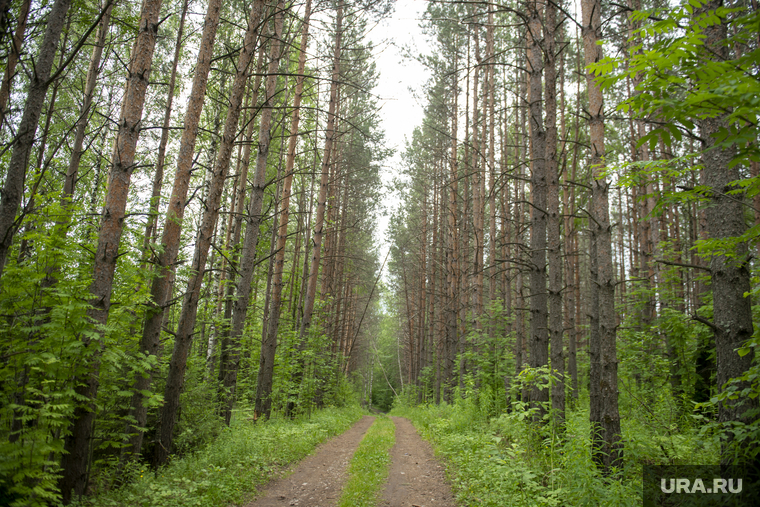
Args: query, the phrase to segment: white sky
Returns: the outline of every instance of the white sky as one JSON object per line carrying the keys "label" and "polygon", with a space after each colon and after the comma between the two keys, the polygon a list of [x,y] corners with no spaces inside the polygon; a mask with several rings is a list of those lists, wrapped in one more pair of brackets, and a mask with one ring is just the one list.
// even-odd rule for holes
{"label": "white sky", "polygon": [[[429,74],[419,63],[406,59],[403,55],[408,48],[413,54],[428,53],[429,47],[418,23],[426,6],[426,0],[396,0],[395,10],[392,16],[382,21],[369,33],[369,37],[376,46],[376,62],[379,73],[379,83],[374,92],[380,97],[382,128],[385,132],[387,145],[397,151],[387,162],[381,179],[388,189],[394,176],[399,174],[401,167],[401,153],[404,148],[406,139],[411,137],[414,128],[422,123],[423,113],[423,105],[414,98],[419,93]],[[389,217],[387,215],[378,219],[378,242],[384,242]],[[399,204],[398,196],[390,192],[385,198],[383,203],[388,213]],[[380,249],[381,263],[390,245],[385,244]]]}

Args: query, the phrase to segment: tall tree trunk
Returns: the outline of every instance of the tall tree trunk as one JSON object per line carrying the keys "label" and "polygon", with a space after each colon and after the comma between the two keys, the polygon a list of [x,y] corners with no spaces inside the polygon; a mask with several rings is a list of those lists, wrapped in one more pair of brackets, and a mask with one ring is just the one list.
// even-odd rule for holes
{"label": "tall tree trunk", "polygon": [[[488,184],[489,214],[489,259],[488,263],[489,275],[489,305],[494,305],[496,298],[496,290],[502,277],[496,267],[497,243],[497,212],[496,199],[497,191],[495,187],[496,177],[495,146],[495,100],[496,90],[494,84],[495,65],[494,34],[494,4],[489,2],[488,6],[486,37],[486,69],[488,96],[487,116],[488,132],[488,161],[487,166],[489,178]],[[489,335],[489,342],[492,349],[488,353],[494,355],[494,344],[496,321],[493,312],[490,316]],[[497,363],[494,359],[494,368]]]}
{"label": "tall tree trunk", "polygon": [[39,52],[31,79],[22,118],[12,142],[12,151],[4,185],[0,197],[0,281],[1,281],[9,250],[20,221],[16,217],[23,192],[27,169],[46,94],[50,83],[51,72],[60,37],[71,0],[56,0],[49,13],[44,37]]}
{"label": "tall tree trunk", "polygon": [[[565,202],[564,207],[565,219],[565,237],[568,238],[566,245],[566,277],[568,286],[567,295],[567,306],[568,354],[568,361],[567,366],[572,385],[572,400],[577,400],[579,395],[578,386],[577,353],[578,333],[580,301],[580,277],[578,234],[573,218],[576,212],[576,204],[575,183],[577,176],[577,169],[580,129],[579,115],[580,101],[580,93],[576,94],[576,114],[571,173],[565,172]],[[580,89],[580,80],[578,85]]]}
{"label": "tall tree trunk", "polygon": [[170,363],[159,424],[158,439],[153,458],[153,466],[159,466],[165,463],[171,450],[173,439],[173,432],[179,406],[179,398],[184,382],[184,374],[196,319],[201,287],[213,233],[218,217],[221,198],[231,159],[234,142],[236,137],[246,81],[249,75],[248,68],[255,51],[264,4],[263,0],[255,0],[252,6],[247,28],[236,66],[236,72],[229,99],[229,107],[219,150],[213,167],[205,209],[201,221],[192,264],[192,274],[189,278],[178,323],[174,346]]}
{"label": "tall tree trunk", "polygon": [[446,316],[446,335],[444,342],[443,353],[444,357],[443,382],[444,398],[446,402],[451,402],[453,398],[452,390],[454,362],[456,353],[455,348],[458,341],[457,317],[458,313],[459,290],[459,238],[457,228],[457,191],[459,177],[457,149],[458,145],[458,96],[459,92],[458,79],[458,56],[456,40],[454,45],[455,51],[454,70],[452,74],[452,89],[450,94],[453,98],[451,121],[451,176],[449,188],[448,217],[447,274],[447,296],[448,302]]}
{"label": "tall tree trunk", "polygon": [[[90,60],[87,75],[83,101],[76,127],[75,137],[68,168],[64,182],[62,201],[63,206],[67,207],[73,199],[74,190],[77,180],[78,172],[83,151],[83,144],[93,99],[94,92],[100,68],[101,57],[110,25],[110,16],[113,4],[109,4],[101,21],[101,25],[98,32],[97,40],[94,46]],[[64,220],[69,220],[68,215]]]}
{"label": "tall tree trunk", "polygon": [[[266,342],[276,344],[278,331],[282,298],[284,265],[285,261],[285,246],[287,240],[291,193],[297,144],[299,136],[300,112],[300,106],[302,101],[304,82],[304,74],[311,13],[311,0],[307,0],[303,19],[298,64],[296,75],[296,84],[289,134],[288,147],[280,208],[281,208],[280,217],[277,232],[277,240],[273,279],[273,289],[269,322],[267,331]],[[297,261],[297,257],[294,261],[294,268]]]}
{"label": "tall tree trunk", "polygon": [[[622,464],[622,448],[618,399],[616,343],[616,315],[614,305],[614,277],[611,247],[611,226],[609,220],[608,187],[604,167],[604,108],[602,92],[592,72],[587,70],[586,75],[589,99],[591,158],[590,162],[593,174],[591,214],[590,218],[592,263],[596,263],[597,273],[590,283],[598,293],[598,358],[598,364],[591,363],[592,369],[596,367],[599,372],[592,372],[591,383],[598,382],[598,387],[593,387],[597,398],[591,400],[592,410],[591,420],[592,442],[594,458],[606,473]],[[584,52],[586,67],[602,59],[601,47],[597,43],[601,38],[601,0],[582,0]]]}
{"label": "tall tree trunk", "polygon": [[[530,291],[530,308],[531,312],[530,333],[530,366],[536,368],[548,365],[549,343],[548,328],[546,251],[547,215],[546,136],[542,114],[542,89],[543,57],[541,45],[542,35],[542,24],[540,6],[537,0],[532,0],[528,6],[529,20],[527,30],[530,117],[529,121],[531,153],[531,199],[532,197],[530,248],[531,252]],[[544,410],[541,403],[549,401],[549,390],[534,385],[531,394],[531,402],[539,409],[536,418],[540,420]]]}
{"label": "tall tree trunk", "polygon": [[[266,45],[261,43],[258,53],[254,81],[251,87],[253,91],[250,106],[252,113],[249,119],[242,152],[237,199],[235,209],[244,210],[247,192],[248,178],[255,123],[254,119],[258,112],[258,97],[262,78]],[[218,339],[221,339],[220,347],[220,358],[219,379],[223,382],[228,364],[229,325],[231,321],[234,303],[235,283],[227,283],[225,289],[226,295],[224,303],[224,315]],[[235,213],[233,224],[232,234],[228,248],[232,252],[227,276],[230,281],[234,281],[239,263],[241,236],[244,213]],[[209,369],[213,369],[213,358],[208,363]],[[210,340],[208,349],[211,350],[213,345]],[[214,342],[217,338],[211,338]]]}
{"label": "tall tree trunk", "polygon": [[555,34],[562,29],[557,25],[555,4],[547,1],[545,9],[545,70],[546,114],[545,118],[546,130],[546,171],[548,187],[547,201],[548,221],[548,257],[549,279],[548,309],[549,315],[548,324],[551,342],[551,370],[558,380],[552,387],[551,404],[557,426],[561,426],[564,420],[565,407],[564,350],[563,344],[562,289],[562,265],[559,202],[559,169],[557,147],[558,141],[556,121],[557,102],[556,97],[556,53]]}
{"label": "tall tree trunk", "polygon": [[[194,150],[205,93],[221,7],[221,0],[210,0],[204,22],[204,29],[198,54],[193,83],[185,116],[184,130],[181,138],[173,189],[169,202],[161,240],[160,252],[155,267],[155,274],[151,286],[151,299],[147,306],[140,346],[140,352],[150,357],[158,353],[161,327],[169,298],[172,275],[179,250],[182,224],[190,181]],[[139,456],[142,447],[143,431],[147,419],[147,408],[143,406],[143,392],[149,389],[152,381],[152,372],[148,371],[138,375],[135,382],[132,404],[132,414],[136,422],[130,442],[132,456]]]}
{"label": "tall tree trunk", "polygon": [[[474,49],[476,64],[474,70],[473,85],[472,118],[472,156],[471,163],[472,185],[472,217],[473,223],[474,255],[472,265],[472,287],[471,302],[472,306],[471,321],[472,330],[480,330],[482,324],[481,320],[483,300],[483,238],[484,234],[483,227],[483,209],[484,197],[481,192],[482,188],[483,171],[481,139],[479,137],[480,122],[479,95],[479,78],[482,67],[482,59],[480,53],[479,28],[477,24],[472,24]],[[465,377],[460,374],[460,387]],[[477,351],[477,344],[472,345]],[[474,19],[479,20],[479,16]]]}
{"label": "tall tree trunk", "polygon": [[[312,249],[311,260],[303,306],[303,315],[301,325],[299,342],[304,343],[308,336],[311,325],[312,315],[316,297],[317,280],[321,256],[321,250],[325,224],[325,214],[331,159],[336,133],[335,129],[336,113],[340,75],[340,60],[342,48],[343,15],[344,1],[340,0],[337,9],[332,72],[328,113],[328,118],[325,134],[325,144],[321,167],[320,187],[317,202],[317,209],[312,240]],[[257,394],[256,415],[268,417],[271,406],[268,396],[271,392],[271,384],[261,392],[266,398]]]}
{"label": "tall tree trunk", "polygon": [[[742,357],[738,352],[753,335],[753,324],[750,298],[745,296],[750,290],[749,254],[747,243],[738,243],[730,255],[712,255],[710,262],[711,284],[713,296],[713,321],[717,359],[717,388],[725,392],[729,380],[740,376],[751,367],[754,355],[752,348]],[[743,200],[729,193],[736,187],[731,183],[740,179],[739,165],[729,165],[735,155],[735,149],[719,146],[720,132],[728,128],[727,113],[699,119],[698,123],[702,142],[703,184],[710,188],[709,203],[705,212],[709,238],[722,239],[739,238],[747,229],[744,217]],[[718,418],[721,423],[728,424],[735,421],[749,423],[757,418],[746,414],[747,410],[757,407],[757,401],[740,394],[736,400],[727,399],[718,406]],[[724,61],[729,58],[728,47],[724,44],[727,37],[727,25],[725,21],[704,28],[705,52],[709,54],[708,58]],[[732,464],[736,453],[731,444],[735,437],[730,436],[729,440],[723,442],[721,453],[721,464]],[[724,4],[719,0],[713,0],[696,10],[696,14],[712,13]],[[733,444],[757,446],[747,440]],[[748,388],[747,382],[743,382],[738,389]]]}
{"label": "tall tree trunk", "polygon": [[[161,137],[158,148],[147,224],[143,241],[143,259],[149,259],[148,251],[150,243],[157,234],[157,224],[165,162],[166,150],[168,144],[176,80],[176,75],[181,53],[185,21],[189,0],[183,0],[172,65],[167,93],[167,102],[165,110]],[[204,21],[204,37],[206,32],[208,23]],[[208,30],[213,30],[215,36],[215,28],[218,23],[212,23],[215,27]],[[206,49],[201,42],[201,51]],[[199,71],[203,72],[203,65]]]}
{"label": "tall tree trunk", "polygon": [[[106,200],[102,215],[93,270],[93,280],[90,288],[92,308],[86,312],[98,328],[95,333],[99,336],[107,322],[115,270],[124,221],[131,176],[135,168],[135,154],[156,41],[161,0],[145,0],[142,8],[139,30],[133,51],[112,159],[112,163]],[[87,361],[89,369],[85,377],[76,379],[76,393],[87,402],[76,406],[69,434],[65,439],[64,454],[61,461],[62,475],[59,484],[65,505],[71,501],[72,489],[75,495],[82,495],[87,487],[92,433],[95,410],[102,343],[100,339],[93,341],[89,335],[84,335],[83,342],[89,355]]]}
{"label": "tall tree trunk", "polygon": [[[245,236],[240,262],[235,303],[231,322],[229,363],[223,385],[228,391],[225,412],[225,421],[229,424],[237,379],[237,374],[240,358],[240,341],[245,323],[250,295],[260,226],[263,220],[262,212],[264,192],[266,185],[266,169],[271,139],[271,123],[274,106],[273,102],[276,92],[277,76],[283,45],[282,36],[285,5],[283,0],[280,0],[275,8],[274,32],[270,47],[270,60],[267,73],[264,102],[262,106],[258,142],[258,148],[252,193],[250,198]],[[264,355],[264,343],[262,343],[262,358]],[[274,350],[272,350],[272,366],[273,368]],[[260,363],[259,381],[262,367]]]}
{"label": "tall tree trunk", "polygon": [[[526,159],[526,147],[527,142],[524,130],[526,107],[519,107],[515,114],[516,157],[517,161],[514,188],[515,243],[519,245],[523,234],[525,193],[524,189],[522,165],[521,161]],[[520,266],[517,271],[515,285],[517,304],[517,309],[515,331],[515,376],[516,378],[527,364],[527,355],[525,351],[525,305],[523,275],[523,270]],[[523,71],[517,69],[516,74],[516,79],[519,83],[515,98],[517,104],[526,97],[526,82]],[[524,388],[520,394],[521,400],[526,401],[528,400]],[[515,248],[516,256],[520,254],[519,248]]]}

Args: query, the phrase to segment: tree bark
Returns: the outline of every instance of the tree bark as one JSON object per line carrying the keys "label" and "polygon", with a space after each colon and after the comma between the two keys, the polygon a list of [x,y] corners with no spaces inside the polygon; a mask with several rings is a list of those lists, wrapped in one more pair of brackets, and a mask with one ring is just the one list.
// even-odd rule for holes
{"label": "tree bark", "polygon": [[[227,391],[227,401],[225,409],[225,420],[229,426],[237,379],[237,373],[240,360],[240,341],[245,323],[250,295],[260,227],[263,220],[262,212],[264,192],[266,185],[266,168],[271,138],[271,123],[274,106],[273,102],[276,92],[277,76],[283,45],[282,37],[285,6],[283,0],[279,0],[276,8],[274,24],[274,32],[270,48],[270,60],[267,73],[264,102],[262,106],[258,142],[258,148],[252,193],[250,198],[244,243],[241,255],[237,288],[230,333],[229,363],[224,380],[224,386]],[[262,343],[262,357],[264,354],[264,343]],[[260,364],[259,379],[262,374]],[[272,349],[272,362],[275,353]]]}
{"label": "tree bark", "polygon": [[[158,210],[159,210],[165,163],[166,149],[168,144],[172,111],[176,82],[176,75],[181,53],[185,21],[189,0],[184,0],[182,6],[174,53],[172,66],[167,93],[167,102],[165,110],[161,137],[157,152],[156,167],[153,180],[149,212],[143,243],[143,259],[149,259],[148,251],[150,243],[156,235],[157,231]],[[204,36],[207,29],[208,24],[204,19]],[[202,41],[201,50],[205,49]],[[204,71],[201,66],[200,72]],[[198,69],[196,65],[196,74]]]}
{"label": "tree bark", "polygon": [[[99,337],[108,320],[115,269],[124,222],[131,176],[135,168],[135,154],[156,41],[161,0],[144,0],[139,27],[132,55],[113,154],[105,205],[103,210],[93,270],[93,280],[90,288],[92,308],[86,313],[97,327],[96,332]],[[89,349],[89,370],[85,378],[77,378],[76,383],[76,393],[88,401],[76,406],[69,436],[65,438],[64,454],[61,461],[63,472],[59,483],[64,503],[71,502],[72,489],[75,495],[82,495],[87,488],[92,430],[94,420],[102,342],[84,335],[83,341],[85,350]]]}
{"label": "tree bark", "polygon": [[20,8],[18,20],[15,33],[11,43],[11,47],[6,64],[2,85],[0,85],[0,127],[1,129],[8,112],[7,108],[10,95],[10,90],[15,73],[15,69],[19,59],[22,46],[30,8],[31,0],[24,0]]}
{"label": "tree bark", "polygon": [[[328,111],[328,119],[325,132],[325,144],[321,167],[320,187],[317,202],[317,209],[312,240],[312,249],[311,260],[303,306],[303,315],[301,323],[299,342],[304,343],[308,338],[316,295],[317,280],[321,256],[321,250],[325,224],[325,214],[331,159],[336,134],[335,127],[338,89],[340,77],[340,61],[342,46],[344,0],[339,0],[336,16],[336,27],[333,52],[333,65],[330,92],[330,99]],[[260,405],[257,387],[257,400],[256,415],[268,417],[271,406],[271,400],[262,396]],[[271,393],[271,385],[262,387],[262,395]]]}
{"label": "tree bark", "polygon": [[557,14],[555,4],[547,1],[545,9],[545,100],[546,114],[545,118],[546,130],[546,169],[548,188],[547,198],[548,224],[548,258],[549,278],[548,301],[548,322],[551,344],[551,371],[557,378],[551,393],[551,402],[555,426],[562,427],[565,415],[565,376],[563,333],[563,321],[561,235],[561,218],[559,210],[559,169],[557,149],[558,139],[556,121],[557,102],[556,97],[556,52],[555,35],[561,28],[556,19]]}
{"label": "tree bark", "polygon": [[[527,32],[529,88],[529,103],[530,117],[529,121],[531,154],[531,194],[532,198],[530,248],[531,252],[530,291],[530,309],[531,313],[530,332],[530,366],[536,368],[548,365],[549,353],[547,279],[546,253],[547,245],[547,185],[546,162],[546,133],[542,116],[542,89],[543,57],[541,45],[542,29],[540,6],[537,0],[533,0],[528,6],[529,18]],[[549,389],[542,389],[535,385],[531,389],[531,401],[538,410],[536,417],[539,421],[545,412],[542,403],[549,401]]]}
{"label": "tree bark", "polygon": [[[210,0],[204,22],[204,29],[198,54],[193,83],[185,116],[184,130],[181,139],[173,190],[168,206],[161,242],[160,254],[156,260],[155,273],[151,286],[151,299],[146,308],[146,316],[140,343],[140,352],[149,357],[157,355],[159,348],[161,328],[169,297],[174,268],[180,245],[181,229],[190,181],[194,150],[205,93],[221,7],[221,0]],[[130,441],[131,452],[133,456],[138,457],[142,449],[143,432],[147,418],[147,408],[142,405],[143,396],[142,392],[149,389],[152,381],[152,372],[144,372],[135,379],[134,393],[132,400],[132,414],[136,421]],[[160,151],[158,165],[164,165]],[[169,105],[166,116],[170,115]]]}
{"label": "tree bark", "polygon": [[212,171],[209,189],[195,247],[192,265],[192,274],[189,278],[178,323],[174,346],[170,363],[159,424],[158,439],[153,458],[153,465],[157,467],[165,463],[171,450],[173,439],[173,432],[179,406],[179,397],[183,387],[186,364],[196,320],[202,282],[206,267],[210,245],[218,217],[221,198],[230,163],[234,142],[237,136],[237,131],[249,65],[255,51],[264,4],[263,0],[256,0],[252,6],[247,28],[236,66],[236,72],[229,99],[229,107],[220,146]]}
{"label": "tree bark", "polygon": [[[737,243],[730,255],[713,254],[710,261],[711,284],[713,295],[713,317],[717,365],[717,385],[719,390],[725,391],[730,380],[740,376],[750,368],[753,362],[754,353],[752,348],[742,357],[738,352],[753,335],[751,300],[745,296],[750,290],[749,253],[747,243]],[[728,128],[727,113],[699,119],[698,123],[702,145],[702,183],[710,188],[709,203],[705,211],[708,236],[714,239],[739,238],[747,229],[744,217],[743,198],[728,194],[736,188],[732,183],[740,179],[739,165],[729,166],[736,153],[735,148],[727,148],[717,144],[721,130]],[[718,406],[718,420],[725,425],[735,421],[750,423],[756,419],[745,414],[748,409],[756,408],[758,403],[739,393],[739,398],[733,400],[727,399]],[[725,22],[704,27],[705,47],[708,57],[722,61],[728,59],[727,26]],[[736,453],[731,444],[757,446],[748,439],[741,442],[733,442],[735,437],[729,433],[728,441],[722,441],[721,464],[732,464]],[[713,0],[694,12],[700,14],[713,12],[724,4],[719,0]],[[738,390],[749,387],[745,381],[738,386]]]}
{"label": "tree bark", "polygon": [[[12,143],[12,151],[0,200],[0,281],[2,276],[12,242],[20,222],[16,217],[23,192],[28,164],[46,95],[50,82],[51,72],[60,37],[71,0],[56,0],[49,13],[44,37],[38,55],[29,87],[22,118]],[[4,108],[4,104],[0,103],[0,107]]]}
{"label": "tree bark", "polygon": [[[76,127],[75,137],[68,168],[64,182],[62,203],[65,210],[73,200],[74,190],[77,180],[78,172],[83,151],[83,144],[90,113],[95,88],[99,74],[101,57],[110,25],[110,15],[114,3],[110,3],[101,21],[101,25],[98,32],[97,40],[94,46],[90,60],[87,75],[83,101]],[[68,215],[64,219],[69,220]]]}
{"label": "tree bark", "polygon": [[450,403],[453,399],[453,374],[456,351],[456,345],[458,341],[458,328],[457,324],[459,300],[459,237],[457,227],[457,191],[459,174],[457,150],[458,146],[458,96],[459,92],[458,79],[458,50],[456,40],[454,46],[455,55],[451,94],[453,98],[451,121],[451,151],[450,164],[451,176],[448,195],[448,225],[447,266],[446,273],[447,289],[446,334],[443,345],[444,366],[443,371],[443,382],[444,400]]}
{"label": "tree bark", "polygon": [[[598,365],[592,360],[591,368],[598,370],[591,375],[591,384],[598,382],[598,388],[594,385],[594,393],[599,398],[591,400],[592,410],[591,420],[592,450],[595,460],[605,473],[609,473],[612,467],[619,467],[622,463],[622,448],[618,402],[616,343],[616,315],[614,305],[614,276],[611,247],[611,226],[609,220],[608,185],[604,169],[604,106],[602,92],[592,72],[587,69],[586,74],[589,100],[591,156],[590,162],[593,174],[591,213],[590,218],[592,263],[596,263],[596,279],[592,273],[591,285],[598,293],[598,356]],[[584,50],[586,67],[602,59],[601,47],[597,43],[601,38],[601,0],[582,0],[582,7]],[[598,410],[593,409],[594,405],[598,405]]]}

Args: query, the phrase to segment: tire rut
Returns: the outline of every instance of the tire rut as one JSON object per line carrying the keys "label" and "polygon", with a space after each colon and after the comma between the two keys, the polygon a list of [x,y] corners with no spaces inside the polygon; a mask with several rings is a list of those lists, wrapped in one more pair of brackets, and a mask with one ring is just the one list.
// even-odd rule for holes
{"label": "tire rut", "polygon": [[396,443],[390,452],[392,463],[380,506],[385,507],[456,507],[451,488],[446,480],[444,467],[437,460],[430,444],[422,439],[408,419],[399,417],[391,417],[396,426]]}
{"label": "tire rut", "polygon": [[245,507],[276,507],[289,506],[312,507],[333,507],[337,504],[347,477],[346,469],[353,455],[364,435],[375,419],[371,416],[364,416],[347,431],[318,446],[314,453],[291,467],[292,472],[283,477],[272,480],[264,489],[260,497],[250,503]]}

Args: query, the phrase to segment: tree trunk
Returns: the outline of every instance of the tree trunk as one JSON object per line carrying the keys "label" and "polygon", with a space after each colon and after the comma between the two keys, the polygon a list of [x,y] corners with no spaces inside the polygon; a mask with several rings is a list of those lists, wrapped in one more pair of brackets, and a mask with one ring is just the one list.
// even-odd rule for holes
{"label": "tree trunk", "polygon": [[[169,202],[162,235],[160,253],[156,261],[154,277],[151,286],[151,299],[147,306],[140,346],[140,351],[148,356],[155,356],[158,352],[161,326],[169,297],[172,276],[180,246],[181,230],[188,190],[190,182],[194,150],[205,93],[221,7],[221,0],[210,0],[204,22],[204,29],[198,54],[193,83],[185,116],[184,129],[180,143],[173,190]],[[147,419],[147,408],[142,405],[143,396],[142,392],[149,389],[152,381],[152,372],[146,372],[136,377],[132,402],[132,414],[136,421],[130,441],[131,452],[134,457],[139,455],[142,447],[143,431]],[[160,152],[158,164],[163,164]],[[171,114],[167,106],[167,117]]]}
{"label": "tree trunk", "polygon": [[[489,305],[494,305],[496,298],[496,290],[502,277],[496,267],[497,245],[497,211],[496,200],[497,190],[495,186],[496,178],[495,145],[495,100],[496,90],[494,84],[495,65],[494,34],[494,4],[489,2],[488,7],[486,39],[486,69],[488,96],[487,118],[488,130],[488,161],[487,166],[489,178],[488,186],[489,210]],[[497,363],[495,353],[495,331],[497,320],[492,312],[490,316],[489,335],[490,353],[494,358],[494,368],[493,372],[495,375]],[[506,156],[502,152],[502,157]]]}
{"label": "tree trunk", "polygon": [[[483,308],[483,258],[484,250],[483,246],[484,230],[483,210],[484,198],[482,191],[483,172],[481,139],[479,137],[480,122],[479,95],[479,78],[482,67],[482,59],[480,53],[479,28],[477,24],[472,24],[473,40],[476,64],[474,70],[473,87],[472,153],[471,165],[472,183],[472,212],[474,247],[472,286],[471,302],[472,306],[471,321],[472,331],[480,330],[482,326],[481,317]],[[478,344],[473,342],[473,347],[477,350]],[[460,374],[460,386],[464,379]],[[480,18],[476,16],[476,23]]]}
{"label": "tree trunk", "polygon": [[[161,137],[157,152],[156,168],[154,174],[148,219],[143,242],[143,260],[151,257],[148,253],[150,243],[157,234],[157,224],[163,180],[166,150],[169,138],[172,109],[175,91],[177,69],[181,53],[185,20],[188,8],[188,0],[184,0],[182,6],[174,53],[171,73],[167,93],[167,102],[165,110]],[[209,23],[204,23],[204,36]],[[215,28],[218,23],[210,23],[215,27],[209,29],[215,32]],[[205,49],[202,41],[201,50]]]}
{"label": "tree trunk", "polygon": [[[247,194],[248,176],[250,164],[250,156],[253,143],[253,133],[255,125],[254,119],[258,112],[258,98],[262,77],[266,44],[261,44],[258,52],[255,75],[253,84],[249,86],[253,91],[250,103],[250,107],[253,113],[249,119],[242,152],[237,199],[235,210],[243,210],[245,206],[245,199]],[[227,283],[225,289],[223,324],[219,333],[220,342],[220,365],[218,378],[222,381],[226,374],[229,336],[229,325],[231,321],[234,302],[235,283]],[[228,244],[228,248],[231,252],[229,269],[227,275],[230,281],[234,281],[239,263],[241,236],[244,213],[235,213],[232,231],[232,236]],[[213,358],[208,363],[209,370],[213,370]],[[209,351],[213,344],[209,341]]]}
{"label": "tree trunk", "polygon": [[[115,270],[124,222],[131,175],[135,168],[135,154],[156,41],[161,0],[145,0],[142,7],[139,30],[133,51],[113,154],[107,194],[100,227],[93,271],[93,280],[90,288],[92,308],[86,313],[99,328],[95,331],[99,336],[107,322]],[[61,461],[63,473],[59,483],[64,503],[71,502],[72,489],[75,495],[82,495],[87,487],[93,422],[95,415],[95,403],[98,387],[98,378],[102,345],[100,338],[93,343],[89,335],[84,335],[85,350],[89,349],[89,370],[84,378],[77,378],[76,393],[88,401],[76,407],[69,435],[65,439],[64,454]]]}
{"label": "tree trunk", "polygon": [[256,0],[252,6],[247,28],[236,66],[236,72],[229,99],[229,107],[219,150],[213,167],[205,209],[201,221],[192,264],[192,274],[189,278],[178,323],[174,346],[165,389],[164,400],[159,422],[158,439],[153,458],[153,465],[157,467],[165,463],[171,450],[173,439],[173,432],[179,406],[179,398],[184,382],[184,374],[196,319],[201,287],[213,233],[218,217],[221,198],[230,163],[234,142],[236,138],[243,97],[248,76],[248,68],[255,51],[264,4],[263,0]]}
{"label": "tree trunk", "polygon": [[[264,102],[262,106],[258,142],[258,148],[252,193],[250,199],[244,244],[242,249],[237,288],[230,333],[229,363],[223,385],[228,391],[225,412],[225,421],[229,424],[237,379],[237,374],[240,358],[240,339],[242,335],[248,308],[260,226],[263,219],[262,212],[264,192],[266,185],[266,168],[271,138],[271,122],[273,111],[273,101],[276,93],[277,75],[283,44],[282,37],[284,9],[284,1],[280,0],[276,7],[273,37],[270,48],[270,60],[267,73]],[[262,358],[264,355],[264,343],[262,343]],[[261,365],[258,378],[261,379]],[[272,362],[274,357],[274,350],[272,350]]]}
{"label": "tree trunk", "polygon": [[562,27],[557,25],[555,4],[547,1],[545,9],[545,70],[546,114],[545,118],[546,130],[546,169],[548,188],[547,200],[548,222],[548,265],[549,271],[548,308],[549,316],[548,321],[551,344],[551,371],[558,378],[552,388],[551,399],[555,425],[559,427],[563,424],[565,413],[565,374],[563,341],[562,290],[561,219],[559,209],[559,169],[557,149],[558,139],[556,121],[557,102],[556,97],[556,52],[555,35]]}
{"label": "tree trunk", "polygon": [[[710,261],[711,284],[713,295],[713,314],[717,367],[717,384],[719,390],[725,391],[731,378],[739,377],[751,367],[754,355],[753,349],[749,346],[749,352],[742,357],[738,352],[753,335],[753,324],[750,298],[745,296],[750,290],[749,254],[747,243],[738,243],[730,255],[713,254]],[[720,239],[739,238],[747,229],[744,217],[743,199],[735,195],[729,195],[736,187],[731,183],[740,179],[739,164],[731,167],[730,163],[736,153],[734,148],[725,148],[717,144],[721,131],[728,128],[727,113],[701,119],[698,123],[702,141],[703,183],[711,189],[705,213],[709,238]],[[726,425],[736,421],[748,424],[754,421],[756,417],[748,417],[744,412],[757,406],[757,402],[740,393],[738,398],[733,400],[727,399],[718,406],[718,420]],[[704,27],[705,49],[713,59],[728,60],[728,48],[724,42],[727,36],[727,26],[725,22]],[[737,451],[730,445],[757,446],[746,439],[741,442],[732,442],[735,437],[729,433],[729,440],[722,442],[721,464],[732,464]],[[722,2],[713,0],[694,12],[700,14],[709,13],[722,6]],[[749,388],[748,381],[737,385],[739,390]]]}
{"label": "tree trunk", "polygon": [[[308,337],[316,295],[317,280],[320,262],[322,242],[325,224],[325,213],[332,151],[336,134],[335,127],[338,89],[340,77],[340,59],[342,48],[343,13],[344,1],[339,0],[336,16],[336,27],[334,45],[333,64],[327,126],[326,124],[324,154],[322,160],[320,186],[317,203],[317,209],[312,240],[312,251],[311,260],[303,306],[303,315],[301,324],[299,342],[304,344]],[[257,386],[257,400],[256,415],[268,417],[272,402],[267,398],[271,392],[271,385],[261,387],[261,398]]]}
{"label": "tree trunk", "polygon": [[[453,98],[451,121],[451,173],[448,208],[448,230],[447,267],[446,272],[448,291],[447,297],[448,301],[446,316],[446,335],[444,340],[443,353],[444,358],[443,381],[444,401],[451,402],[453,398],[452,388],[454,363],[456,353],[455,349],[458,339],[457,321],[459,294],[459,238],[457,228],[457,191],[459,174],[457,150],[458,144],[458,96],[459,92],[458,79],[458,52],[455,53],[454,68],[452,75],[452,89],[450,94]],[[457,45],[455,41],[454,47],[456,52]]]}
{"label": "tree trunk", "polygon": [[[62,203],[65,209],[73,201],[74,189],[77,181],[78,171],[83,150],[83,145],[95,88],[100,69],[100,63],[110,25],[110,16],[113,4],[109,4],[101,21],[101,25],[98,32],[97,40],[94,46],[89,64],[87,75],[83,101],[76,127],[74,143],[64,183]],[[66,215],[65,220],[71,219]]]}
{"label": "tree trunk", "polygon": [[[532,198],[530,248],[531,252],[530,291],[530,309],[531,313],[530,332],[530,365],[534,368],[547,366],[549,352],[546,250],[547,246],[547,185],[546,162],[546,135],[542,115],[542,90],[543,56],[541,47],[542,27],[540,8],[539,3],[535,0],[528,5],[529,20],[527,32],[529,91],[531,163],[531,194]],[[535,419],[540,420],[545,411],[542,402],[549,402],[549,390],[540,388],[534,385],[531,392],[531,402],[539,409]]]}
{"label": "tree trunk", "polygon": [[[50,82],[51,72],[60,37],[71,0],[56,0],[49,13],[44,37],[38,55],[29,87],[22,118],[12,142],[12,151],[0,200],[0,282],[12,242],[22,217],[16,218],[23,192],[28,164],[46,95]],[[0,103],[0,108],[4,108],[4,104]]]}
{"label": "tree trunk", "polygon": [[[18,62],[26,28],[31,2],[31,0],[24,0],[20,8],[18,20],[15,33],[7,59],[5,71],[2,83],[0,86],[0,127],[1,129],[8,112],[7,107],[9,99],[12,82],[15,74],[15,69]],[[4,15],[5,8],[0,14]]]}
{"label": "tree trunk", "polygon": [[[618,397],[616,345],[616,317],[614,305],[614,277],[611,247],[611,226],[609,220],[608,189],[603,163],[605,153],[604,138],[604,108],[602,92],[592,72],[587,70],[586,74],[589,100],[591,157],[590,161],[593,173],[591,214],[590,218],[592,263],[596,264],[596,278],[591,278],[590,285],[598,294],[598,304],[592,311],[598,311],[598,363],[590,366],[597,369],[591,377],[595,394],[599,398],[591,400],[592,410],[591,418],[592,446],[595,461],[600,465],[605,473],[609,473],[612,467],[619,467],[622,463],[622,449]],[[599,0],[582,0],[584,52],[586,67],[602,59],[601,47],[597,43],[601,38],[601,4]],[[592,408],[598,404],[598,411]]]}

